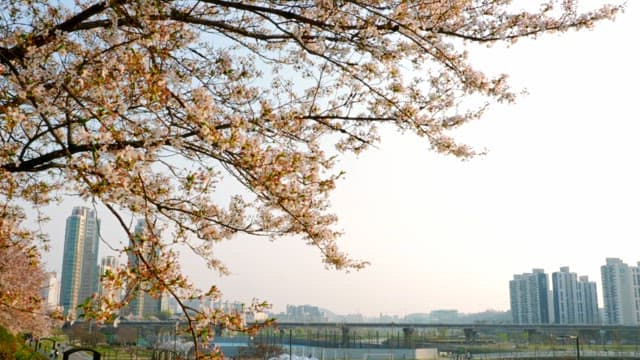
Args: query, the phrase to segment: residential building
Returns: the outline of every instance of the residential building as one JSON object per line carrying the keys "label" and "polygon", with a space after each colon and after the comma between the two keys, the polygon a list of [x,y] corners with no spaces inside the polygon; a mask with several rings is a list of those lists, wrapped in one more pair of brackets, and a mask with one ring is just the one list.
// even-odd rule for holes
{"label": "residential building", "polygon": [[74,207],[71,216],[67,217],[61,277],[60,300],[64,315],[76,318],[80,315],[77,310],[80,305],[97,291],[98,279],[98,267],[97,263],[100,227],[100,221],[96,216],[95,211],[85,207]]}
{"label": "residential building", "polygon": [[551,288],[548,292],[547,300],[548,298],[549,300],[548,304],[549,314],[549,323],[554,323],[556,318],[553,300],[554,298],[552,287]]}
{"label": "residential building", "polygon": [[554,315],[554,323],[561,324],[599,324],[599,318],[596,285],[595,282],[590,282],[587,276],[582,276],[578,277],[576,273],[570,272],[569,267],[561,267],[559,272],[552,272]]}
{"label": "residential building", "polygon": [[588,276],[580,276],[578,280],[578,305],[577,322],[580,324],[600,324],[600,319],[598,306],[596,282],[589,281]]}
{"label": "residential building", "polygon": [[555,315],[554,322],[558,324],[576,324],[578,316],[578,287],[577,274],[569,271],[569,267],[561,267],[559,272],[552,272],[554,316]]}
{"label": "residential building", "polygon": [[638,268],[633,269],[617,258],[607,258],[605,265],[601,266],[602,287],[603,291],[604,311],[603,317],[606,324],[636,325],[640,323],[639,319],[638,304]]}
{"label": "residential building", "polygon": [[532,273],[527,273],[515,275],[509,284],[510,288],[510,298],[513,321],[516,324],[545,324],[550,322],[549,300],[548,295],[549,290],[548,281],[548,275],[541,269],[533,269]]}
{"label": "residential building", "polygon": [[630,267],[632,276],[632,294],[634,306],[635,321],[635,325],[640,325],[640,262],[638,262],[636,267]]}

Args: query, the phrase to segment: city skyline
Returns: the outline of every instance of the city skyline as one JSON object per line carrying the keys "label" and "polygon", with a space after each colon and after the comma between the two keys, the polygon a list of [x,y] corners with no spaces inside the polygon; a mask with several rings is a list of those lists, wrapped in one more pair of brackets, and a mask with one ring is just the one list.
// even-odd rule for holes
{"label": "city skyline", "polygon": [[[286,304],[314,303],[345,313],[410,313],[450,307],[473,313],[489,308],[508,310],[508,284],[511,275],[539,267],[551,270],[568,265],[572,270],[600,283],[599,268],[606,257],[618,257],[631,264],[638,259],[623,257],[628,253],[635,254],[634,241],[640,237],[636,222],[640,194],[636,185],[640,179],[632,165],[640,153],[636,145],[637,125],[634,88],[640,79],[635,51],[628,36],[638,32],[638,5],[631,2],[615,22],[599,24],[594,31],[546,36],[534,41],[522,40],[506,51],[503,47],[472,49],[472,61],[490,72],[510,74],[513,88],[528,90],[515,106],[497,105],[489,109],[483,119],[460,129],[456,135],[480,149],[487,148],[489,154],[466,162],[430,153],[425,142],[381,128],[382,142],[377,149],[342,159],[339,166],[347,171],[332,197],[332,205],[340,219],[339,227],[346,233],[339,243],[354,257],[372,262],[366,270],[349,274],[325,271],[317,252],[292,237],[273,242],[245,237],[217,245],[220,258],[227,264],[233,275],[225,278],[203,271],[203,263],[188,257],[182,265],[202,289],[213,279],[228,298],[249,302],[254,296],[282,307]],[[80,201],[72,198],[51,212],[52,251],[44,257],[52,270],[59,268],[61,214]],[[111,244],[122,245],[125,237],[114,229],[104,239]],[[105,228],[116,229],[118,225],[104,216]],[[236,190],[231,184],[220,184],[221,191]],[[101,216],[108,213],[98,206]]]}
{"label": "city skyline", "polygon": [[[511,307],[504,309],[498,309],[490,307],[484,311],[464,312],[457,309],[445,307],[438,309],[399,314],[403,316],[417,314],[423,314],[440,311],[456,311],[463,315],[484,313],[488,311],[507,312],[513,312],[514,306],[514,283],[520,282],[524,284],[528,282],[528,278],[536,278],[536,288],[544,289],[545,293],[547,314],[537,314],[535,319],[517,319],[518,315],[513,315],[513,323],[556,323],[565,324],[580,323],[584,324],[595,323],[608,323],[607,316],[611,316],[607,307],[607,289],[612,288],[601,281],[601,293],[597,291],[596,281],[591,281],[587,275],[579,275],[570,271],[570,266],[560,266],[558,271],[551,272],[551,280],[543,268],[535,268],[529,273],[515,274],[509,282]],[[146,316],[157,313],[161,311],[161,299],[154,299],[141,291],[126,308],[123,315]],[[602,281],[605,277],[605,269],[615,264],[615,270],[622,265],[631,274],[630,268],[636,276],[640,271],[640,261],[636,262],[639,267],[629,266],[618,258],[605,258],[605,264],[600,266]],[[99,271],[100,275],[107,269],[112,270],[119,266],[120,259],[112,255],[107,255],[100,258]],[[133,233],[142,233],[144,229],[144,220],[137,220]],[[299,304],[279,304],[279,310],[287,309],[291,306],[317,306],[311,303]],[[358,315],[371,318],[373,314],[349,313],[335,313],[341,316]],[[378,316],[392,316],[397,317],[399,313],[390,313],[378,312]],[[76,207],[71,218],[75,215],[77,209],[89,210],[83,207]],[[626,278],[631,289],[633,283],[630,278]],[[132,262],[136,261],[129,256],[126,261]],[[617,317],[627,317],[631,314],[626,313]],[[234,298],[225,301],[238,302]],[[631,293],[627,292],[622,295],[628,297]],[[615,281],[620,284],[620,280],[607,280],[610,282]],[[619,271],[610,271],[615,276]],[[618,303],[621,295],[616,294]],[[49,272],[55,277],[56,271]],[[100,289],[100,285],[96,284],[96,289]],[[613,288],[620,289],[619,284]],[[278,310],[272,311],[275,315]],[[322,308],[330,311],[330,308]],[[568,311],[576,313],[566,313]]]}
{"label": "city skyline", "polygon": [[[640,287],[636,286],[640,277],[640,260],[637,266],[629,266],[618,258],[606,258],[606,263],[601,266],[602,296],[598,294],[596,283],[587,276],[571,272],[569,266],[563,266],[548,275],[544,269],[532,269],[530,273],[514,274],[509,284],[511,307],[503,311],[490,309],[482,312],[470,313],[461,312],[457,309],[435,309],[425,312],[417,312],[402,315],[380,313],[374,316],[357,313],[340,314],[313,304],[285,304],[285,312],[269,311],[272,316],[280,317],[285,316],[285,320],[292,316],[290,309],[306,312],[309,307],[311,312],[324,311],[323,320],[314,315],[304,321],[314,322],[335,321],[336,316],[343,321],[383,321],[387,319],[414,322],[433,322],[432,318],[434,313],[449,312],[463,317],[491,313],[498,317],[508,314],[513,324],[612,324],[633,325],[640,322],[640,299],[635,295],[640,293]],[[163,297],[155,299],[141,290],[124,309],[121,315],[127,317],[132,316],[136,317],[157,316],[161,311],[180,312],[173,299]],[[63,307],[53,297],[57,297],[59,284],[56,278],[56,271],[47,272],[46,280],[41,295],[48,308]],[[112,255],[102,256],[100,261],[99,274],[115,270],[120,266],[118,258]],[[212,303],[206,306],[244,306],[248,304],[236,301],[207,300]],[[77,207],[67,221],[74,224],[74,217],[88,213],[87,208]],[[143,220],[139,220],[135,227],[135,234],[142,233],[144,226]],[[101,287],[96,281],[98,293],[102,292]],[[598,296],[605,299],[601,302],[597,301]],[[482,321],[498,321],[486,319]],[[419,319],[411,318],[418,315]],[[498,322],[506,322],[502,319]]]}

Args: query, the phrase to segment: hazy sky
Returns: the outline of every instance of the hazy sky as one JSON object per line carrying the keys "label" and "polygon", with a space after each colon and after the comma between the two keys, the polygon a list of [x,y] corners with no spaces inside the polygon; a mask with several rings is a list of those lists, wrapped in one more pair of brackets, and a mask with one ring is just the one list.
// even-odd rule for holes
{"label": "hazy sky", "polygon": [[[639,243],[640,177],[639,70],[640,2],[628,1],[627,11],[614,22],[601,23],[595,30],[521,41],[509,49],[497,46],[472,52],[474,63],[491,73],[509,73],[513,87],[529,92],[514,105],[494,105],[482,120],[464,126],[457,136],[489,154],[466,162],[429,152],[425,140],[386,130],[381,145],[357,157],[347,155],[340,164],[348,173],[332,196],[332,204],[345,234],[340,243],[353,257],[370,261],[372,266],[351,274],[325,270],[316,250],[291,237],[270,242],[265,239],[240,238],[220,245],[218,256],[225,260],[233,275],[221,278],[214,273],[207,273],[199,261],[185,257],[183,266],[202,287],[215,281],[229,300],[249,301],[254,297],[271,302],[279,312],[288,304],[315,304],[343,314],[359,312],[368,315],[425,312],[440,309],[457,309],[462,312],[509,309],[508,283],[514,274],[542,267],[548,274],[564,266],[597,282],[601,293],[599,269],[607,257],[617,257],[634,266],[640,259]],[[49,212],[53,220],[46,226],[52,235],[52,251],[44,256],[51,270],[60,271],[66,217],[80,201],[72,199]],[[101,212],[104,239],[117,244],[122,235],[106,212]],[[103,245],[100,256],[110,254]]]}

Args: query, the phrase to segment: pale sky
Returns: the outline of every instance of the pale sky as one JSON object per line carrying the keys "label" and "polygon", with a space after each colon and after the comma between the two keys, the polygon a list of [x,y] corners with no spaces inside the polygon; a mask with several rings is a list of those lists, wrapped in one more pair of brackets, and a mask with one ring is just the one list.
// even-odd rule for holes
{"label": "pale sky", "polygon": [[[601,293],[600,268],[606,257],[617,257],[634,266],[640,259],[640,221],[640,140],[639,105],[640,66],[640,1],[628,1],[627,10],[614,22],[604,22],[591,31],[542,37],[536,41],[524,40],[509,49],[497,46],[472,51],[473,63],[491,73],[509,73],[514,89],[526,89],[528,94],[519,97],[516,105],[494,105],[481,120],[463,127],[457,137],[489,153],[468,162],[430,152],[425,140],[385,129],[381,145],[359,156],[345,156],[339,166],[348,172],[333,194],[332,203],[345,233],[339,244],[355,258],[371,261],[371,265],[363,271],[350,273],[324,270],[318,252],[298,239],[288,238],[270,242],[266,239],[240,238],[219,245],[218,256],[225,261],[233,275],[220,278],[191,257],[184,257],[185,269],[203,289],[215,281],[229,300],[248,301],[255,297],[273,303],[275,311],[282,311],[287,304],[313,304],[340,313],[403,314],[453,308],[465,313],[509,309],[509,281],[514,275],[541,268],[549,274],[564,266],[597,282]],[[49,269],[60,272],[65,221],[73,206],[84,205],[80,200],[71,199],[48,211],[53,220],[45,228],[52,234],[52,251],[45,256]],[[101,211],[103,237],[114,244],[122,240],[121,231],[105,211]],[[111,253],[102,245],[100,257]]]}

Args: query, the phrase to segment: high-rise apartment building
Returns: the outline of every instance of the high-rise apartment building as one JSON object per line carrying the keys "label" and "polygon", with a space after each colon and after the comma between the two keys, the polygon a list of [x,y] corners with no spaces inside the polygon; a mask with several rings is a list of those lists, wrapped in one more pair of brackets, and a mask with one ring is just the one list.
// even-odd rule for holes
{"label": "high-rise apartment building", "polygon": [[588,276],[580,276],[578,280],[578,305],[577,320],[578,324],[600,324],[600,319],[598,307],[597,292],[596,282],[589,281]]}
{"label": "high-rise apartment building", "polygon": [[[141,283],[143,284],[136,284],[134,289],[129,290],[134,294],[132,299],[125,310],[125,315],[140,317],[152,316],[157,314],[163,310],[163,297],[154,298],[145,291],[149,286],[149,284]],[[134,236],[141,236],[145,231],[145,221],[141,219],[137,223],[134,230]],[[132,268],[138,266],[138,259],[130,253],[129,258],[129,264]],[[150,260],[158,254],[149,253],[146,260]]]}
{"label": "high-rise apartment building", "polygon": [[533,269],[533,273],[527,273],[519,275],[515,275],[509,284],[510,288],[510,298],[513,321],[516,324],[542,324],[550,322],[550,311],[548,293],[549,293],[548,278],[543,269]]}
{"label": "high-rise apartment building", "polygon": [[60,294],[60,304],[65,315],[78,316],[77,307],[98,290],[98,267],[97,263],[100,226],[100,221],[93,210],[85,207],[75,207],[66,222],[65,239],[62,267]]}
{"label": "high-rise apartment building", "polygon": [[638,262],[636,267],[631,267],[632,285],[632,291],[634,306],[635,313],[636,325],[640,324],[640,262]]}
{"label": "high-rise apartment building", "polygon": [[604,323],[609,324],[636,325],[640,323],[638,287],[638,268],[630,267],[618,258],[607,258],[605,265],[601,266],[602,285],[604,305]]}
{"label": "high-rise apartment building", "polygon": [[595,324],[599,323],[597,295],[595,282],[590,282],[587,276],[578,277],[576,273],[570,272],[569,267],[561,267],[559,272],[552,273],[553,291],[554,319],[554,323],[561,324]]}
{"label": "high-rise apartment building", "polygon": [[577,323],[578,303],[578,293],[577,274],[569,271],[569,267],[561,267],[559,272],[552,272],[553,294],[553,302],[555,318],[555,323],[560,324],[573,324]]}

